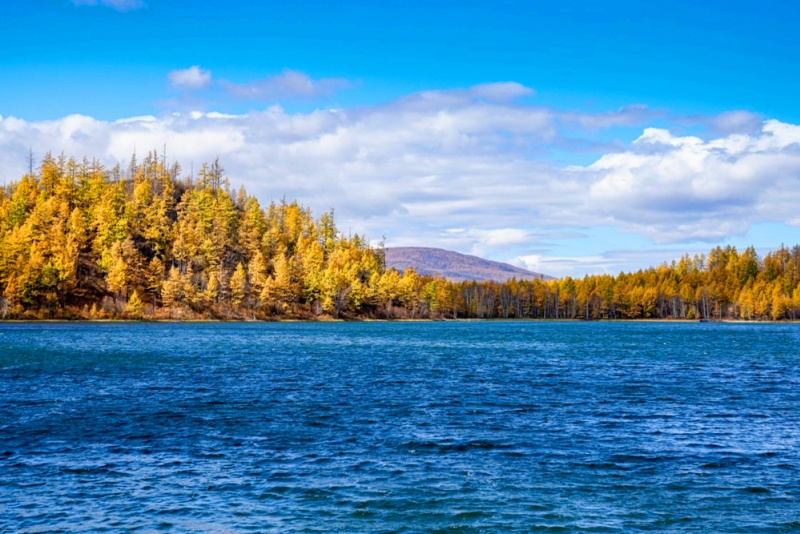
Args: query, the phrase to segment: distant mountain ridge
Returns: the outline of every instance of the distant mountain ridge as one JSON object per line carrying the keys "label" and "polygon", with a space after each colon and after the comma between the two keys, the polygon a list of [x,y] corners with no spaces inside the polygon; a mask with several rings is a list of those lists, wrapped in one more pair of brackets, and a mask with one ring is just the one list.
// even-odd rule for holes
{"label": "distant mountain ridge", "polygon": [[534,272],[504,263],[484,259],[479,257],[436,248],[420,247],[390,247],[385,249],[386,266],[402,271],[410,266],[421,275],[438,275],[455,282],[468,281],[489,281],[504,282],[513,278],[520,280],[529,280],[536,279],[549,280],[554,278],[541,273]]}

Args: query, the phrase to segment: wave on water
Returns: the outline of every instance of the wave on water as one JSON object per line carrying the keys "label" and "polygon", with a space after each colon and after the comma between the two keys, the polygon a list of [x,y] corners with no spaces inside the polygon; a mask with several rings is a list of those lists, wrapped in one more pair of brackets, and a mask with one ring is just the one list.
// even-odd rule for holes
{"label": "wave on water", "polygon": [[697,329],[691,324],[519,323],[474,323],[181,324],[3,325],[0,340],[0,532],[84,532],[136,530],[298,532],[558,532],[592,531],[783,532],[800,529],[800,390],[796,387],[800,369],[793,347],[798,325],[774,325],[764,337],[756,324]]}

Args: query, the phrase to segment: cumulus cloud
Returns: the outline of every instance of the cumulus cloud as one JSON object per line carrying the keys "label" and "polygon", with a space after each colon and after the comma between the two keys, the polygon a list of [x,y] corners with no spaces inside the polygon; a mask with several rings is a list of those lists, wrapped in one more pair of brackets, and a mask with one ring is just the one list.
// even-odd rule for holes
{"label": "cumulus cloud", "polygon": [[[606,125],[618,120],[604,113],[584,116],[518,102],[521,88],[480,88],[424,92],[375,106],[288,113],[278,105],[241,115],[196,112],[132,118],[110,122],[79,115],[51,121],[31,122],[11,117],[0,119],[0,178],[11,182],[25,172],[29,146],[39,155],[47,151],[100,158],[108,165],[127,162],[135,148],[141,151],[167,145],[168,155],[188,166],[219,157],[235,185],[242,184],[263,200],[295,197],[318,213],[335,206],[340,228],[377,239],[386,234],[390,246],[416,245],[439,246],[501,259],[518,258],[518,262],[549,274],[538,254],[553,231],[579,232],[588,227],[610,227],[641,235],[659,244],[716,240],[745,232],[750,225],[770,220],[796,225],[800,190],[800,126],[770,120],[762,122],[756,132],[719,134],[705,138],[678,134],[665,129],[644,127],[635,142],[619,142],[619,150],[600,155],[590,165],[568,166],[547,159],[547,150],[562,148],[564,124],[570,119],[570,136],[575,133],[575,124]],[[646,113],[634,109],[626,112],[646,121]]]}
{"label": "cumulus cloud", "polygon": [[526,229],[515,228],[447,228],[440,237],[449,242],[450,246],[456,245],[460,249],[469,251],[470,254],[481,256],[491,255],[493,251],[502,250],[512,247],[522,247],[527,248],[538,239],[536,233]]}
{"label": "cumulus cloud", "polygon": [[666,130],[649,128],[624,152],[604,155],[592,165],[575,171],[584,174],[589,186],[585,209],[590,210],[612,222],[662,243],[695,240],[713,241],[733,235],[742,235],[754,222],[769,221],[789,222],[795,216],[797,203],[800,199],[800,127],[771,120],[762,123],[760,131],[754,134],[732,134],[707,140],[692,136],[675,136]]}
{"label": "cumulus cloud", "polygon": [[168,73],[168,77],[172,86],[181,89],[201,89],[210,86],[212,81],[211,71],[202,69],[198,66],[193,66],[182,70],[174,70]]}
{"label": "cumulus cloud", "polygon": [[[0,121],[0,159],[10,181],[22,174],[29,145],[39,154],[47,150],[100,157],[109,165],[129,159],[134,149],[145,150],[166,145],[170,155],[183,163],[207,161],[219,156],[235,183],[241,183],[264,199],[297,198],[318,212],[335,206],[342,228],[376,237],[390,235],[394,244],[424,236],[444,247],[455,243],[445,231],[453,225],[487,231],[458,237],[461,249],[470,250],[476,242],[496,249],[513,237],[514,243],[522,243],[520,225],[529,226],[544,203],[557,204],[568,186],[546,184],[555,168],[525,156],[526,147],[542,144],[555,135],[553,114],[547,110],[488,102],[484,98],[451,100],[450,95],[415,95],[377,106],[289,114],[278,106],[237,116],[208,113],[184,113],[107,122],[83,116],[72,116],[57,121],[31,122],[11,118]],[[509,136],[514,138],[513,148],[508,148]]]}
{"label": "cumulus cloud", "polygon": [[239,84],[227,81],[223,81],[223,86],[234,96],[241,99],[250,100],[266,101],[286,98],[293,99],[312,99],[333,94],[336,90],[349,87],[351,83],[344,79],[323,79],[313,80],[307,74],[294,70],[286,69],[281,74],[268,77],[264,79],[244,84]]}
{"label": "cumulus cloud", "polygon": [[125,12],[140,9],[148,6],[143,0],[71,0],[71,3],[76,6],[103,6],[108,7],[119,12]]}

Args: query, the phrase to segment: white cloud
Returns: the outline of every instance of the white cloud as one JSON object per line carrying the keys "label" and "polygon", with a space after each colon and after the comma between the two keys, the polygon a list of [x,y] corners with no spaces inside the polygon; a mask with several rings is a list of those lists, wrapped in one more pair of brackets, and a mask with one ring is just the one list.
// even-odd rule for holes
{"label": "white cloud", "polygon": [[642,124],[655,118],[660,117],[665,115],[664,111],[652,110],[646,106],[638,104],[623,107],[617,110],[595,114],[572,112],[562,114],[561,117],[565,124],[572,125],[591,130],[597,130],[617,126],[633,126]]}
{"label": "white cloud", "polygon": [[71,0],[71,3],[76,6],[105,6],[120,12],[124,12],[141,9],[148,6],[143,0]]}
{"label": "white cloud", "polygon": [[479,256],[484,256],[491,255],[491,251],[496,250],[502,250],[512,247],[523,247],[530,246],[536,239],[534,235],[528,230],[519,228],[493,228],[489,229],[475,228],[467,230],[462,236],[470,246],[470,253]]}
{"label": "white cloud", "polygon": [[530,96],[534,94],[534,90],[515,82],[497,82],[495,83],[482,84],[474,86],[469,90],[469,94],[475,97],[493,101],[507,101],[526,96]]}
{"label": "white cloud", "polygon": [[226,89],[236,97],[241,99],[265,101],[288,98],[295,99],[311,99],[323,96],[327,96],[339,89],[346,88],[352,85],[345,79],[325,79],[313,80],[307,74],[297,71],[286,69],[280,74],[250,83],[240,84],[227,81],[222,82]]}
{"label": "white cloud", "polygon": [[589,194],[584,208],[658,242],[677,242],[695,240],[717,240],[733,235],[742,235],[754,222],[767,221],[787,222],[795,217],[797,203],[800,199],[800,127],[774,121],[765,121],[758,133],[752,135],[736,134],[705,140],[692,136],[674,136],[668,130],[648,128],[625,152],[605,155],[582,171],[589,183]]}
{"label": "white cloud", "polygon": [[761,129],[763,121],[762,117],[754,113],[743,110],[733,110],[714,115],[696,115],[675,117],[676,123],[692,126],[697,125],[703,126],[715,134],[723,136],[734,134],[757,134]]}
{"label": "white cloud", "polygon": [[579,272],[584,272],[587,267],[593,269],[595,273],[602,274],[616,274],[613,269],[613,262],[602,256],[555,256],[539,254],[532,254],[517,257],[508,262],[514,265],[535,272],[548,274],[555,273],[559,276],[574,275]]}
{"label": "white cloud", "polygon": [[[376,106],[289,113],[278,106],[241,115],[196,112],[121,119],[112,123],[74,114],[59,120],[30,122],[12,117],[0,118],[0,179],[15,180],[25,172],[29,146],[40,157],[45,151],[100,158],[108,165],[129,160],[131,152],[166,147],[169,157],[181,161],[185,168],[219,157],[235,185],[242,184],[264,201],[294,197],[317,213],[335,206],[340,228],[377,238],[386,234],[390,246],[413,245],[439,246],[500,259],[517,258],[524,265],[537,266],[547,241],[563,240],[551,231],[603,226],[641,235],[657,243],[717,240],[744,233],[752,224],[768,221],[796,224],[800,193],[800,126],[767,120],[754,133],[729,133],[708,138],[676,135],[665,129],[644,128],[639,138],[585,166],[563,166],[543,159],[549,149],[561,147],[565,116],[572,136],[576,124],[584,124],[587,131],[619,120],[616,112],[583,116],[517,102],[501,95],[524,94],[520,88],[508,87],[487,91],[484,87],[454,91],[428,91]],[[606,268],[593,252],[580,267]],[[625,112],[647,119],[640,109]],[[550,274],[545,264],[535,270]]]}
{"label": "white cloud", "polygon": [[710,118],[709,123],[714,130],[722,135],[729,134],[742,133],[749,134],[758,132],[762,123],[762,118],[752,112],[740,111],[736,111],[726,112]]}
{"label": "white cloud", "polygon": [[508,262],[513,265],[530,270],[553,275],[559,277],[567,276],[582,277],[588,272],[596,274],[605,274],[614,276],[621,272],[630,272],[639,268],[654,267],[666,262],[677,261],[686,254],[693,256],[697,254],[704,254],[708,252],[706,248],[652,248],[643,250],[610,250],[591,255],[558,255],[537,253],[518,256]]}
{"label": "white cloud", "polygon": [[202,69],[198,66],[193,66],[182,70],[174,70],[168,73],[168,77],[172,86],[181,89],[201,89],[210,86],[212,80],[211,71]]}

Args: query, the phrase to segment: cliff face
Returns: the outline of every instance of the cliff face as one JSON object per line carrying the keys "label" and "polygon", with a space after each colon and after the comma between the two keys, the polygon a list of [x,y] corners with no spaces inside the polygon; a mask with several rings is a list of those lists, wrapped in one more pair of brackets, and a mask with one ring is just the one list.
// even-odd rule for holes
{"label": "cliff face", "polygon": [[401,270],[411,267],[421,275],[438,275],[457,282],[464,281],[490,281],[502,282],[515,278],[519,280],[531,280],[536,279],[549,280],[554,277],[530,271],[507,264],[436,248],[416,247],[392,247],[386,249],[386,266]]}

